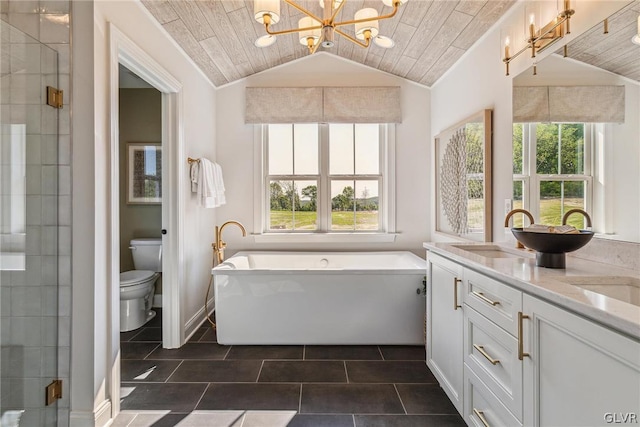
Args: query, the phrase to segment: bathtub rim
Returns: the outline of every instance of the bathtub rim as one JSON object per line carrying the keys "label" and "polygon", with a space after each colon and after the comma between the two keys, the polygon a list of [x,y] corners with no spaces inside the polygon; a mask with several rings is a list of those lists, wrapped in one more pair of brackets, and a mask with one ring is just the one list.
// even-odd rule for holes
{"label": "bathtub rim", "polygon": [[[211,269],[211,275],[216,276],[243,275],[253,275],[257,274],[266,275],[293,275],[298,274],[329,275],[372,275],[422,275],[426,274],[426,260],[410,251],[295,251],[284,251],[280,250],[270,251],[260,251],[244,250],[236,253],[225,261]],[[371,269],[357,268],[359,269],[343,268],[294,268],[290,267],[285,269],[277,268],[247,268],[237,269],[231,267],[228,261],[237,256],[258,255],[273,255],[277,254],[298,255],[315,255],[322,254],[341,255],[368,254],[366,253],[385,254],[407,254],[416,261],[417,266],[410,268],[391,268]]]}

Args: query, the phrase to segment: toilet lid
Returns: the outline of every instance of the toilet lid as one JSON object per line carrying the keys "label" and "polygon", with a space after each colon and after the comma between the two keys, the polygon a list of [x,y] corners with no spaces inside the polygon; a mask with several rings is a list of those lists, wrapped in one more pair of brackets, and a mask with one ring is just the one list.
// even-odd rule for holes
{"label": "toilet lid", "polygon": [[142,282],[149,279],[155,275],[156,273],[152,271],[144,270],[133,270],[131,271],[127,271],[120,274],[120,286],[128,286]]}

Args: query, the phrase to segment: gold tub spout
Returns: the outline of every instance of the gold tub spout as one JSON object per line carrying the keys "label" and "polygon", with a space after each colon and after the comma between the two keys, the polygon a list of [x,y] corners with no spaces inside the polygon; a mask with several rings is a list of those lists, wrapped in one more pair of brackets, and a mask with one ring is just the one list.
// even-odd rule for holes
{"label": "gold tub spout", "polygon": [[237,226],[241,229],[243,237],[247,236],[246,235],[246,229],[241,223],[237,221],[232,220],[224,223],[219,227],[215,225],[215,241],[212,246],[215,254],[216,254],[217,263],[219,264],[224,261],[224,250],[226,247],[226,243],[222,239],[222,232],[226,226],[232,224]]}
{"label": "gold tub spout", "polygon": [[[521,209],[517,208],[519,209],[514,209],[509,212],[506,216],[505,219],[504,228],[509,227],[509,221],[512,216],[517,213],[522,213],[526,215],[529,219],[530,220],[530,224],[534,224],[534,219],[532,214],[528,211],[524,209]],[[524,246],[520,241],[516,240],[516,247],[519,248],[524,248]]]}
{"label": "gold tub spout", "polygon": [[589,214],[585,211],[581,209],[577,208],[567,211],[563,216],[562,221],[562,225],[566,225],[566,222],[569,216],[574,213],[579,213],[583,215],[586,219],[587,223],[587,227],[591,228],[592,226],[592,222],[590,217]]}

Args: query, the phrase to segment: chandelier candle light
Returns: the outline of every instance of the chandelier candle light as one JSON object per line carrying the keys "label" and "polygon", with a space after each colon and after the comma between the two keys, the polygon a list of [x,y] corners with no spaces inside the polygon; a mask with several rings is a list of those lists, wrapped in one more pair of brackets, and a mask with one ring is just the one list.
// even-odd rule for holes
{"label": "chandelier candle light", "polygon": [[[298,28],[274,31],[270,28],[280,20],[280,0],[254,0],[254,14],[256,21],[263,25],[267,34],[259,37],[254,44],[259,47],[265,47],[274,43],[278,35],[298,33],[300,43],[308,47],[310,53],[314,53],[320,45],[326,48],[333,47],[335,33],[364,48],[368,48],[372,41],[377,45],[384,48],[393,47],[394,43],[390,38],[379,34],[379,21],[391,18],[396,15],[399,7],[408,0],[381,0],[385,5],[394,8],[390,13],[383,15],[378,15],[378,10],[371,8],[363,8],[356,12],[353,20],[336,22],[336,18],[348,0],[319,0],[320,6],[324,9],[322,18],[318,17],[313,13],[297,4],[292,0],[283,0],[289,5],[306,15],[298,21]],[[354,25],[355,38],[346,33],[339,28],[348,25]]]}
{"label": "chandelier candle light", "polygon": [[[542,51],[549,46],[561,38],[570,33],[570,21],[571,17],[575,12],[570,6],[570,0],[563,0],[564,9],[552,20],[541,28],[536,28],[535,21],[535,14],[529,15],[528,36],[526,40],[527,44],[513,55],[510,54],[510,39],[508,35],[504,41],[504,56],[503,61],[506,66],[506,75],[509,76],[509,65],[511,61],[527,50],[531,49],[531,58],[535,58],[537,53]],[[535,73],[535,63],[534,65],[534,75]]]}

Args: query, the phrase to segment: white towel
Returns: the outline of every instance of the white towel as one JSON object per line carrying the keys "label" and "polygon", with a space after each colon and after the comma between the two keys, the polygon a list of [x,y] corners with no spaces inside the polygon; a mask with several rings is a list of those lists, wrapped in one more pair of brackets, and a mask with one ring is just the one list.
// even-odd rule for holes
{"label": "white towel", "polygon": [[206,208],[214,208],[226,203],[224,192],[225,191],[224,186],[221,167],[205,158],[201,158],[200,163],[198,181],[197,194],[198,204]]}
{"label": "white towel", "polygon": [[218,206],[226,203],[225,188],[223,178],[222,169],[220,165],[214,162],[214,186],[215,184],[217,202]]}
{"label": "white towel", "polygon": [[190,168],[191,191],[193,193],[197,193],[198,191],[198,180],[200,172],[199,162],[195,162],[191,163]]}

